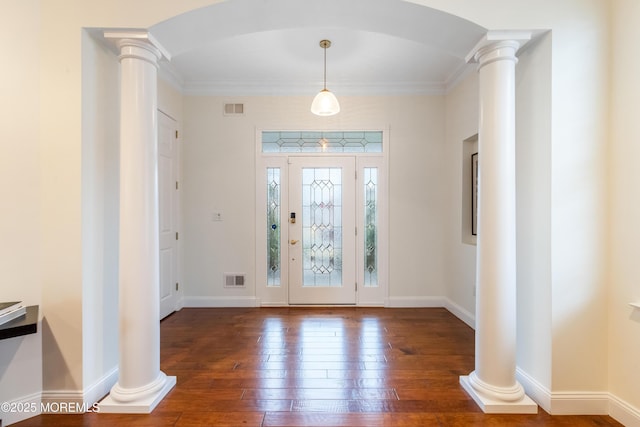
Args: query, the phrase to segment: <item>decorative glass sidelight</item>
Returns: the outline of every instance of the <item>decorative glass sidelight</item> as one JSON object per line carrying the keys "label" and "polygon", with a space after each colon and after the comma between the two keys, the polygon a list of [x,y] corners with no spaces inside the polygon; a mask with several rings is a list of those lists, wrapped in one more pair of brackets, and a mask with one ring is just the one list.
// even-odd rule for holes
{"label": "decorative glass sidelight", "polygon": [[378,177],[378,168],[364,168],[364,189],[364,285],[366,287],[378,287],[378,244],[377,240],[378,230],[378,203],[377,199]]}
{"label": "decorative glass sidelight", "polygon": [[262,131],[262,153],[382,153],[383,131],[343,131],[339,132],[307,131]]}
{"label": "decorative glass sidelight", "polygon": [[281,258],[280,249],[281,233],[280,229],[281,221],[281,179],[280,168],[267,168],[267,260],[267,286],[276,287],[281,286]]}
{"label": "decorative glass sidelight", "polygon": [[303,168],[302,175],[302,206],[303,210],[302,221],[303,267],[303,287],[328,286],[342,286],[342,170],[338,168]]}

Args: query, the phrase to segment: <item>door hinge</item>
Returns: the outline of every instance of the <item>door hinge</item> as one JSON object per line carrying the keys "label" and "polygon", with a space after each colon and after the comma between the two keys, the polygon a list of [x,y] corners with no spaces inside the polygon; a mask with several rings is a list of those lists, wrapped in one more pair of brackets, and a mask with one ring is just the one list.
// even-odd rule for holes
{"label": "door hinge", "polygon": [[175,139],[178,139],[179,135],[178,130],[175,130]]}
{"label": "door hinge", "polygon": [[358,289],[358,284],[359,283],[355,282],[355,289],[356,293]]}
{"label": "door hinge", "polygon": [[356,226],[355,228],[355,236],[359,235],[358,234],[358,230]]}
{"label": "door hinge", "polygon": [[354,171],[355,179],[357,180],[358,175],[357,170]]}
{"label": "door hinge", "polygon": [[179,238],[179,234],[177,231],[175,234],[175,239],[178,240]]}
{"label": "door hinge", "polygon": [[179,284],[177,281],[175,285],[175,290],[178,291],[179,289]]}
{"label": "door hinge", "polygon": [[179,184],[178,181],[176,181],[175,186],[176,190],[180,189],[179,188]]}

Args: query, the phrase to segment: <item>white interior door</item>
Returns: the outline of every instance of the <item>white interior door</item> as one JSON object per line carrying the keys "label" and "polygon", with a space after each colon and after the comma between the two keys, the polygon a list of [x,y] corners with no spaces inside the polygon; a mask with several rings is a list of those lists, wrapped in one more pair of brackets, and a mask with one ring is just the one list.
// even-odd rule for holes
{"label": "white interior door", "polygon": [[162,319],[176,310],[177,302],[178,249],[177,232],[178,216],[177,183],[177,123],[170,117],[159,111],[158,116],[158,174],[159,200],[160,280],[160,318]]}
{"label": "white interior door", "polygon": [[289,157],[289,230],[288,234],[289,280],[289,304],[356,304],[356,272],[355,207],[356,203],[355,190],[355,157]]}

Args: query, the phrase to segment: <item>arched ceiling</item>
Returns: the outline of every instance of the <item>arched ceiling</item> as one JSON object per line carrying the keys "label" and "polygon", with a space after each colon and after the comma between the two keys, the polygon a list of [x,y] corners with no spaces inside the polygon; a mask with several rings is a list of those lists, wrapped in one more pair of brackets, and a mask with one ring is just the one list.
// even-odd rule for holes
{"label": "arched ceiling", "polygon": [[329,38],[333,44],[327,51],[327,87],[338,95],[433,93],[443,92],[467,67],[465,57],[486,31],[480,26],[450,14],[402,0],[228,0],[177,16],[152,27],[149,32],[173,55],[168,68],[188,94],[265,95],[315,94],[322,87],[323,71],[323,53],[318,41]]}

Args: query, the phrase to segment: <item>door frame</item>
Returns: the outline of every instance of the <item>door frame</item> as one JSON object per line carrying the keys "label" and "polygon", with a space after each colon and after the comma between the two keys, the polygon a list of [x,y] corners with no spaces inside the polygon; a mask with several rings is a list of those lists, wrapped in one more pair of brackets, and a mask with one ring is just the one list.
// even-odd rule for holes
{"label": "door frame", "polygon": [[[290,306],[287,280],[283,279],[280,286],[267,286],[267,265],[266,260],[267,242],[266,211],[266,176],[267,168],[279,168],[281,173],[281,194],[288,194],[289,171],[288,166],[288,157],[313,157],[326,155],[321,153],[284,152],[280,153],[263,153],[261,145],[262,132],[272,129],[256,129],[255,138],[255,168],[256,174],[255,239],[255,291],[258,306]],[[327,153],[326,156],[335,157],[345,156],[356,157],[357,186],[361,186],[364,167],[374,167],[378,169],[379,181],[378,196],[379,200],[378,237],[378,275],[379,283],[377,287],[363,287],[364,268],[357,268],[356,273],[357,281],[356,306],[372,306],[383,307],[388,305],[389,278],[389,199],[388,195],[389,133],[388,128],[369,128],[366,130],[383,131],[383,148],[381,153]],[[358,233],[356,244],[357,266],[364,258],[364,242],[360,234],[363,229],[364,203],[362,191],[356,191],[357,204],[356,209]],[[282,196],[280,214],[280,224],[287,224],[289,211],[288,200]],[[281,227],[280,232],[281,248],[287,247],[289,240],[289,227]],[[281,262],[281,278],[289,278],[288,262]],[[281,259],[285,259],[288,253],[281,253]]]}

